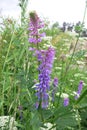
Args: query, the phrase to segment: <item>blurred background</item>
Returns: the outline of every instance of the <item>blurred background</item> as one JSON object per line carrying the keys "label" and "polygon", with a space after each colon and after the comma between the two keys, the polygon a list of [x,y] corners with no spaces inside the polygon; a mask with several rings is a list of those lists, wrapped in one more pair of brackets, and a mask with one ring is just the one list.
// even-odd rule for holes
{"label": "blurred background", "polygon": [[[39,15],[50,20],[51,24],[52,23],[56,21],[60,23],[58,24],[62,24],[64,21],[67,22],[75,23],[79,21],[82,21],[84,13],[85,8],[86,0],[29,0],[27,8],[27,13],[32,10],[36,10]],[[19,5],[18,7],[19,0],[0,0],[0,15],[3,15],[5,17],[13,17],[17,19],[17,21],[20,17],[20,10],[21,12]],[[87,18],[87,14],[86,16],[85,21],[85,25],[87,28],[87,22],[86,24]]]}

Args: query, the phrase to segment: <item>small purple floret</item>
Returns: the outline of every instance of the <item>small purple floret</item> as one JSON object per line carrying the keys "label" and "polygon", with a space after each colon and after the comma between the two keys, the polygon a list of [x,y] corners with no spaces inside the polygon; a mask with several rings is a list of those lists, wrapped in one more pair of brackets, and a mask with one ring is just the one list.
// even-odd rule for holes
{"label": "small purple floret", "polygon": [[81,93],[83,86],[83,81],[80,81],[78,88],[78,90],[76,94],[75,99],[78,99]]}
{"label": "small purple floret", "polygon": [[64,99],[64,103],[63,103],[65,107],[69,105],[69,98],[67,97],[65,98]]}
{"label": "small purple floret", "polygon": [[53,86],[52,95],[52,100],[54,103],[55,92],[56,94],[58,83],[58,79],[59,78],[55,77],[53,82]]}

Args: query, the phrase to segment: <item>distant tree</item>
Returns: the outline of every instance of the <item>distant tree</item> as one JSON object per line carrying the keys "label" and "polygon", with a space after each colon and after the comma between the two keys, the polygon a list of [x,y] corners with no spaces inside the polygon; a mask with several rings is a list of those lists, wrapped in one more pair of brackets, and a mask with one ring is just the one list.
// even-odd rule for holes
{"label": "distant tree", "polygon": [[82,37],[87,37],[87,29],[83,29],[82,33],[81,34]]}
{"label": "distant tree", "polygon": [[82,31],[81,22],[80,21],[76,23],[75,27],[75,31],[76,33],[80,33]]}
{"label": "distant tree", "polygon": [[74,25],[75,24],[67,23],[67,30],[72,32]]}
{"label": "distant tree", "polygon": [[59,29],[64,32],[66,31],[66,29],[67,23],[65,22],[63,22],[63,24],[61,28]]}
{"label": "distant tree", "polygon": [[65,22],[63,22],[63,27],[66,27],[67,25],[67,23]]}
{"label": "distant tree", "polygon": [[54,22],[56,23],[53,23],[52,28],[58,28],[59,27],[59,23],[58,22]]}

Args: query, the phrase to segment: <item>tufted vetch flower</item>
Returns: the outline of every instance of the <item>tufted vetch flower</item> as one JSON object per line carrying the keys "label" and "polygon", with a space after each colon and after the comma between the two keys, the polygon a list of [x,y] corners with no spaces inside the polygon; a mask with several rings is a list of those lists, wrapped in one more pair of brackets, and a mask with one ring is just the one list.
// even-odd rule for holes
{"label": "tufted vetch flower", "polygon": [[36,88],[36,95],[38,99],[38,102],[41,102],[41,107],[43,108],[47,108],[48,104],[49,96],[48,92],[50,88],[50,83],[51,77],[50,76],[52,69],[54,58],[55,54],[55,50],[52,48],[50,47],[46,50],[40,50],[38,54],[38,60],[40,63],[38,69],[39,73],[38,80],[39,78],[39,83]]}
{"label": "tufted vetch flower", "polygon": [[30,15],[29,30],[29,42],[32,43],[36,44],[42,41],[42,38],[40,38],[45,36],[45,33],[40,33],[40,29],[44,27],[44,23],[45,22],[41,21],[36,12],[31,12]]}

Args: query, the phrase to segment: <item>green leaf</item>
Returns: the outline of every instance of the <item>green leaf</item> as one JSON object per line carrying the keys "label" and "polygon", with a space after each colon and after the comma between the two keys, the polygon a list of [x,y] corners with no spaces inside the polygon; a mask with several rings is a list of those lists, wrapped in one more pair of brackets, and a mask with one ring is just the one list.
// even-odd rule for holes
{"label": "green leaf", "polygon": [[41,123],[39,119],[39,115],[38,112],[33,112],[35,113],[31,113],[32,118],[30,123],[33,129],[34,130],[39,130],[40,126]]}
{"label": "green leaf", "polygon": [[76,114],[72,107],[60,107],[55,110],[55,111],[47,121],[52,123],[55,125],[51,127],[53,128],[49,129],[51,130],[56,127],[57,128],[59,128],[59,130],[62,129],[66,128],[68,126],[72,127],[70,126],[75,126],[79,123],[77,123],[75,115],[76,115]]}
{"label": "green leaf", "polygon": [[85,90],[76,102],[76,104],[80,103],[83,98],[87,95],[87,90]]}

